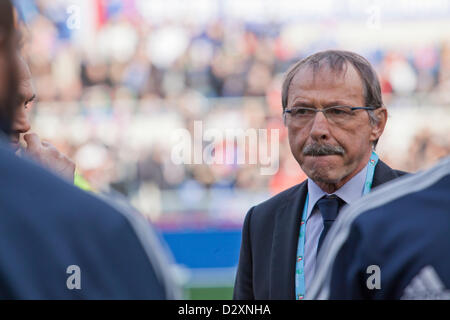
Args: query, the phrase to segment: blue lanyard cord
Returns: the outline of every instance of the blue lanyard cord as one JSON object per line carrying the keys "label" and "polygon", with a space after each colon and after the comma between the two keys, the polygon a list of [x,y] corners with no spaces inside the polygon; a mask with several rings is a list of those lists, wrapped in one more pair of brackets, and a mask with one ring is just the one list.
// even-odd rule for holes
{"label": "blue lanyard cord", "polygon": [[370,192],[372,185],[375,168],[378,162],[379,158],[377,154],[373,151],[372,150],[372,154],[369,160],[365,183],[364,186],[363,195],[364,195]]}
{"label": "blue lanyard cord", "polygon": [[[303,210],[301,221],[299,237],[297,249],[296,264],[295,282],[296,292],[296,300],[300,300],[304,299],[305,291],[304,263],[305,234],[306,226],[306,221],[308,209],[309,194],[306,195],[305,204]],[[365,181],[364,185],[363,194],[364,195],[370,192],[372,185],[375,168],[378,162],[379,158],[377,154],[373,150],[370,159],[368,163],[368,167]]]}
{"label": "blue lanyard cord", "polygon": [[304,264],[304,250],[306,225],[306,221],[308,208],[309,194],[307,194],[301,220],[299,238],[297,249],[296,264],[295,282],[296,286],[296,300],[301,300],[304,298],[305,290]]}

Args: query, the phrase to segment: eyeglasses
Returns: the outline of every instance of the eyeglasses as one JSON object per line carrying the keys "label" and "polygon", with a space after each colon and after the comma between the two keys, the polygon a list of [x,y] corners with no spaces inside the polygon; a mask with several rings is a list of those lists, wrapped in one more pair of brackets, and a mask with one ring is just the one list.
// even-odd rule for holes
{"label": "eyeglasses", "polygon": [[304,126],[308,124],[312,120],[313,120],[317,112],[322,112],[329,122],[330,124],[341,125],[345,124],[354,119],[355,114],[354,110],[375,110],[377,107],[361,107],[339,106],[334,106],[321,109],[302,107],[295,107],[290,109],[286,109],[282,112],[285,118],[285,122],[294,124],[300,126]]}

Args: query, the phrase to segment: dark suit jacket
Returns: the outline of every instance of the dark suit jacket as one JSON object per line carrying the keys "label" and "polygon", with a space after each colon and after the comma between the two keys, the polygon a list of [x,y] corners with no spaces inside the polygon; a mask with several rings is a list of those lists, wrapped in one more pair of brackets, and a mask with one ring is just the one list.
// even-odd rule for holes
{"label": "dark suit jacket", "polygon": [[[307,181],[293,187],[250,209],[246,216],[243,227],[241,249],[233,297],[235,299],[279,299],[286,300],[295,298],[295,264],[301,214],[307,192]],[[405,172],[393,170],[380,160],[376,165],[372,184],[372,188],[405,174]]]}
{"label": "dark suit jacket", "polygon": [[[0,299],[157,299],[174,298],[175,290],[168,280],[166,260],[161,257],[164,253],[151,230],[151,226],[139,219],[139,217],[99,198],[77,188],[26,159],[17,158],[7,146],[0,143]],[[77,274],[67,267],[75,265],[80,268],[81,289],[69,289],[67,283],[77,283],[68,278]]]}

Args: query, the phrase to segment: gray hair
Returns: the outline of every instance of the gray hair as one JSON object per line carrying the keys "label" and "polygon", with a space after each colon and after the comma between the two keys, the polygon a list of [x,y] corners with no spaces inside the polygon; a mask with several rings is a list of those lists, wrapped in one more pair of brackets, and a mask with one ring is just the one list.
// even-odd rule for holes
{"label": "gray hair", "polygon": [[[302,67],[311,67],[314,75],[325,65],[329,67],[333,72],[337,73],[345,72],[349,64],[355,68],[361,78],[363,86],[363,94],[365,102],[365,106],[380,108],[384,105],[382,100],[381,87],[375,71],[367,59],[353,52],[338,50],[328,50],[313,54],[295,63],[289,70],[286,75],[282,85],[282,106],[284,111],[288,104],[288,91],[293,78]],[[368,110],[369,118],[371,125],[376,125],[379,121],[372,110]],[[377,139],[374,144],[374,148],[378,141]]]}

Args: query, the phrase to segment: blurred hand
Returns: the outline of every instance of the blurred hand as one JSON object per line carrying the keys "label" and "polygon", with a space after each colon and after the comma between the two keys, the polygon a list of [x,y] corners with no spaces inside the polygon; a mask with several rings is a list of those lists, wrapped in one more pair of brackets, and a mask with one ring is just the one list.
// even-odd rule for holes
{"label": "blurred hand", "polygon": [[30,155],[37,161],[42,165],[50,169],[55,172],[59,175],[73,183],[74,179],[75,167],[75,163],[63,154],[58,151],[53,145],[45,141],[41,141],[37,134],[33,133],[23,135],[24,139],[27,144],[26,152]]}

